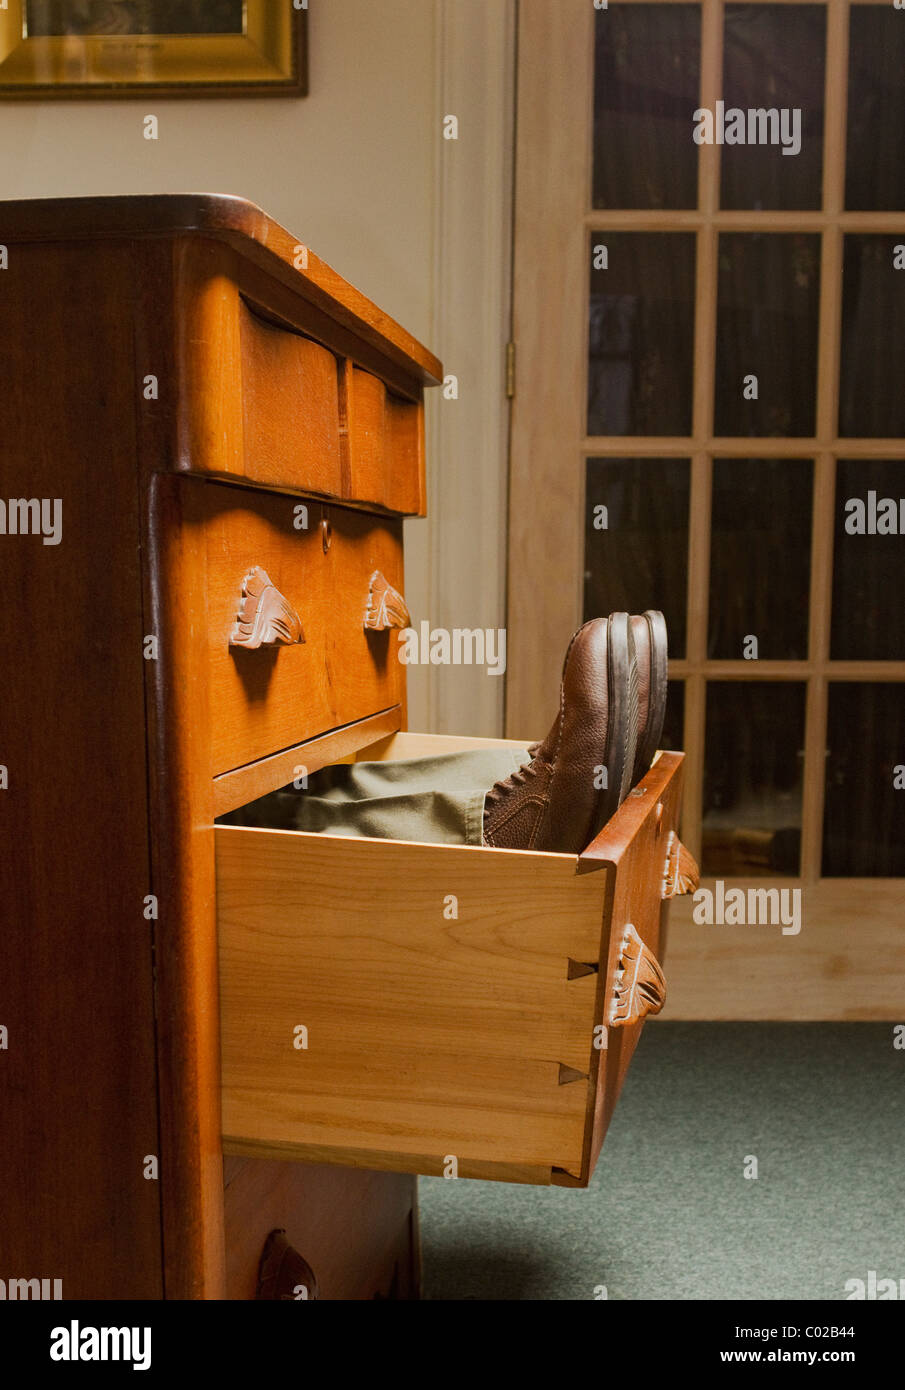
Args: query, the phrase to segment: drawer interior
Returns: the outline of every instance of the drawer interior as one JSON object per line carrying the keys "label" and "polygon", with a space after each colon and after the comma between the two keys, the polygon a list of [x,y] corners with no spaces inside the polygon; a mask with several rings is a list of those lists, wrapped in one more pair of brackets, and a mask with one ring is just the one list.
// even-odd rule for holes
{"label": "drawer interior", "polygon": [[[676,813],[680,755],[666,755],[643,787],[610,821],[612,862],[599,836],[589,864],[568,855],[346,837],[225,825],[216,828],[224,1150],[229,1153],[312,1160],[413,1172],[585,1186],[640,1024],[624,1030],[615,1049],[602,1022],[619,957],[613,910],[625,849],[649,839],[646,901],[635,915],[648,937],[659,933],[664,832]],[[397,733],[346,760],[404,758],[479,746],[489,741]]]}

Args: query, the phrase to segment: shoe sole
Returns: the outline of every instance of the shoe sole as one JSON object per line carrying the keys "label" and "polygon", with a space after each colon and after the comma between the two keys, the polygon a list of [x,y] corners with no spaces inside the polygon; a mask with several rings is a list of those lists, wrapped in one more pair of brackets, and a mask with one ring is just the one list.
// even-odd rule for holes
{"label": "shoe sole", "polygon": [[649,769],[654,756],[660,745],[665,718],[668,682],[668,643],[666,622],[662,613],[655,610],[648,610],[643,616],[648,626],[650,658],[649,701],[647,718],[644,728],[638,731],[638,744],[633,768],[632,785],[636,785]]}
{"label": "shoe sole", "polygon": [[607,677],[608,689],[607,736],[603,762],[607,775],[607,787],[600,792],[586,842],[594,839],[631,790],[638,733],[638,675],[634,642],[629,615],[625,613],[610,614],[607,624]]}

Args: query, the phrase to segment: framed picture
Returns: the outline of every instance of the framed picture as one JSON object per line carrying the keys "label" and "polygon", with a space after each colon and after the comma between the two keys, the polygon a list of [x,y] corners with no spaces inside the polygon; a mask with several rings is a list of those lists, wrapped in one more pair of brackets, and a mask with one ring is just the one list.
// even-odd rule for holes
{"label": "framed picture", "polygon": [[307,91],[307,0],[0,0],[0,98],[29,98],[131,96],[144,92],[166,95],[305,95]]}

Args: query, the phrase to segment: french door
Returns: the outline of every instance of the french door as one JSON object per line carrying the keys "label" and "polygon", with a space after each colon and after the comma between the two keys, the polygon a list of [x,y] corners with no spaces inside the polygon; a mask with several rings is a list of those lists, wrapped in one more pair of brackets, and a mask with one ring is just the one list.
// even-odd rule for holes
{"label": "french door", "polygon": [[687,752],[683,838],[701,863],[705,884],[777,886],[800,889],[801,932],[764,924],[694,925],[690,902],[675,912],[670,942],[675,1017],[893,1018],[905,991],[905,510],[905,383],[905,12],[888,3],[685,0],[520,0],[514,282],[515,397],[513,403],[509,530],[507,732],[514,737],[541,737],[555,711],[560,659],[572,630],[586,618],[620,609],[662,608],[671,633],[670,699],[664,745]]}

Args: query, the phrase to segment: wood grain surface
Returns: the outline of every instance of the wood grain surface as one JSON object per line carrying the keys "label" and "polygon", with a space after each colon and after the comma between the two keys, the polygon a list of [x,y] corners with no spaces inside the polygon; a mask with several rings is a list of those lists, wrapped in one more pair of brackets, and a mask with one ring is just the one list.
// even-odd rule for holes
{"label": "wood grain surface", "polygon": [[442,365],[422,344],[333,270],[299,240],[247,199],[229,195],[202,193],[181,193],[81,198],[12,200],[4,203],[3,225],[6,242],[93,240],[113,238],[177,237],[190,233],[217,240],[241,253],[242,257],[373,346],[426,385],[438,384],[442,377]]}
{"label": "wood grain surface", "polygon": [[226,1296],[231,1299],[253,1299],[261,1252],[269,1231],[283,1227],[290,1242],[309,1263],[317,1276],[320,1300],[358,1301],[389,1296],[395,1277],[399,1296],[413,1295],[417,1277],[412,1238],[412,1218],[416,1200],[414,1179],[410,1175],[378,1173],[304,1164],[234,1158],[225,1159],[225,1219],[230,1238],[227,1247]]}
{"label": "wood grain surface", "polygon": [[356,506],[413,515],[425,513],[425,478],[423,389],[418,377],[407,375],[365,341],[239,255],[233,247],[212,240],[180,239],[172,244],[174,292],[179,311],[176,322],[178,405],[175,465],[183,471],[245,481],[255,485],[337,498]]}
{"label": "wood grain surface", "polygon": [[[138,494],[134,469],[136,370],[129,306],[134,289],[134,265],[127,245],[109,246],[100,257],[91,246],[22,246],[5,230],[10,255],[0,294],[0,483],[4,497],[60,499],[60,544],[43,545],[41,535],[0,535],[4,618],[0,630],[3,696],[0,761],[8,771],[8,787],[0,792],[0,904],[0,1022],[9,1034],[0,1056],[0,1247],[4,1277],[61,1278],[64,1299],[153,1299],[162,1296],[160,1181],[144,1176],[145,1158],[159,1149],[152,980],[152,922],[144,916],[145,896],[152,892],[146,799],[144,677]],[[98,363],[119,365],[99,379]]]}
{"label": "wood grain surface", "polygon": [[241,363],[241,390],[244,414],[244,471],[251,479],[275,485],[291,485],[301,480],[310,491],[339,497],[343,492],[339,407],[339,364],[334,352],[310,339],[274,327],[256,315],[240,300],[237,307],[240,323]]}
{"label": "wood grain surface", "polygon": [[[598,1017],[608,1019],[623,929],[629,922],[666,972],[668,1002],[670,969],[666,956],[666,928],[671,899],[664,898],[668,844],[677,827],[680,812],[684,754],[660,751],[654,763],[581,858],[581,869],[593,873],[592,866],[603,866],[610,875],[613,893],[609,908],[612,925],[607,966],[599,975]],[[645,1025],[645,1019],[622,1026],[608,1028],[606,1049],[596,1053],[593,1072],[594,1088],[590,1095],[582,1178],[585,1183],[594,1170],[628,1067]],[[569,1175],[564,1174],[556,1180],[571,1186]]]}
{"label": "wood grain surface", "polygon": [[[806,881],[776,878],[747,880],[725,878],[725,892],[734,887],[773,888],[800,892],[801,931],[784,935],[779,925],[697,925],[693,919],[694,905],[690,898],[676,900],[671,913],[668,998],[662,1020],[698,1019],[714,1021],[875,1021],[902,1022],[905,997],[905,944],[901,881],[892,879]],[[714,891],[715,881],[708,877],[700,887]]]}
{"label": "wood grain surface", "polygon": [[[379,568],[396,588],[404,587],[401,523],[311,502],[308,511],[308,530],[296,530],[296,499],[185,479],[186,486],[200,489],[208,573],[205,619],[210,680],[212,771],[216,776],[291,747],[301,741],[403,703],[405,668],[399,661],[397,634],[366,632],[364,625],[371,574]],[[246,572],[255,564],[261,567],[299,615],[306,640],[294,646],[246,651],[229,646]],[[331,540],[325,553],[320,521],[329,522]]]}
{"label": "wood grain surface", "polygon": [[271,756],[218,776],[214,780],[214,816],[220,816],[289,784],[296,777],[296,767],[304,766],[309,774],[331,764],[354,760],[359,750],[367,750],[374,741],[398,729],[404,717],[403,706],[395,705],[386,710],[293,746]]}
{"label": "wood grain surface", "polygon": [[[571,856],[219,827],[216,834],[220,934],[224,1137],[228,1152],[312,1159],[437,1174],[455,1157],[460,1176],[587,1185],[642,1024],[609,1029],[609,1051],[594,1046],[594,1028],[607,1017],[623,929],[628,921],[660,958],[666,847],[678,813],[682,755],[665,753],[578,863]],[[366,760],[481,745],[483,741],[400,734],[358,754]],[[305,1027],[304,1048],[293,1045],[297,1025]],[[326,898],[317,885],[336,885]]]}
{"label": "wood grain surface", "polygon": [[[559,1085],[561,1064],[588,1075],[597,979],[568,979],[568,959],[598,960],[607,873],[576,878],[574,860],[566,856],[220,827],[216,828],[220,944],[224,1139],[294,1146],[300,1158],[310,1145],[344,1163],[346,1150],[390,1154],[403,1170],[415,1154],[420,1172],[442,1173],[446,1154],[457,1156],[460,1176],[469,1176],[471,1161],[572,1168],[580,1166],[587,1085]],[[308,1049],[294,1049],[294,1028],[308,1028]],[[458,919],[443,916],[449,894],[457,899]]]}
{"label": "wood grain surface", "polygon": [[[4,204],[3,239],[10,252],[0,300],[0,471],[5,495],[61,504],[61,544],[44,546],[40,534],[0,536],[0,567],[9,609],[0,637],[4,682],[0,819],[7,847],[0,869],[4,922],[0,951],[0,1114],[0,1244],[9,1277],[60,1278],[65,1298],[220,1298],[260,1235],[261,1216],[294,1230],[300,1248],[336,1246],[324,1266],[335,1297],[368,1297],[415,1287],[413,1186],[409,1178],[246,1166],[232,1203],[224,1203],[214,848],[215,771],[243,764],[242,789],[272,790],[279,758],[313,736],[322,753],[351,755],[363,742],[394,731],[405,718],[404,668],[388,661],[387,635],[363,632],[369,579],[376,568],[402,588],[401,520],[349,510],[316,513],[307,549],[292,524],[300,492],[312,507],[338,394],[331,396],[323,347],[257,319],[244,330],[239,285],[254,280],[257,304],[317,326],[379,372],[420,419],[421,366],[379,311],[358,320],[350,304],[367,304],[336,280],[337,297],[302,277],[264,245],[270,223],[242,220],[193,249],[187,200],[111,200]],[[318,676],[267,672],[266,661],[306,647],[239,653],[266,663],[243,673],[220,708],[211,643],[224,661],[244,574],[260,561],[293,592],[309,572]],[[208,450],[234,479],[247,479],[245,452],[257,453],[252,472],[291,463],[291,497],[186,477]],[[307,422],[296,395],[330,396],[319,417]],[[236,760],[218,766],[211,747],[223,728]],[[384,481],[394,476],[392,431]],[[212,639],[210,614],[224,631]]]}

